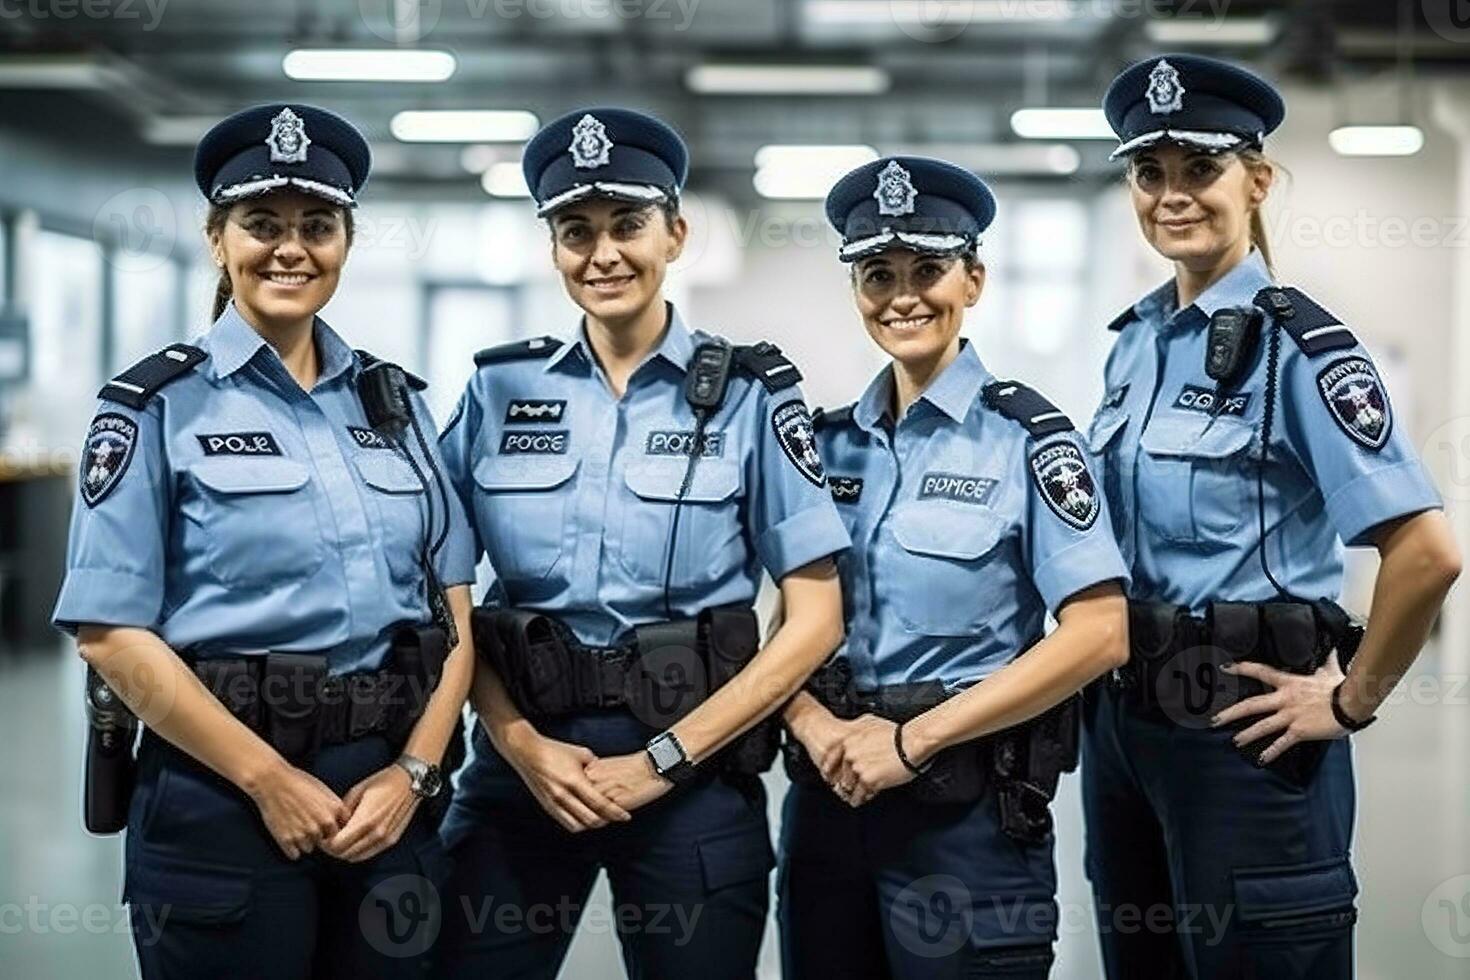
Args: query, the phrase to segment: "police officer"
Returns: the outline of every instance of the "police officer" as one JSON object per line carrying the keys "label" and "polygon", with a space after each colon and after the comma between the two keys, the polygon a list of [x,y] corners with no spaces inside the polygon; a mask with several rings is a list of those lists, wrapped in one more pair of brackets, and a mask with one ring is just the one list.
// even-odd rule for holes
{"label": "police officer", "polygon": [[[785,977],[1046,977],[1058,922],[1049,801],[1062,771],[1075,765],[1078,690],[1124,658],[1123,567],[1086,451],[1063,413],[1023,383],[995,379],[961,331],[966,310],[979,300],[987,276],[976,245],[996,212],[992,193],[974,174],[944,161],[893,156],[859,167],[837,183],[826,198],[826,215],[842,237],[840,260],[851,264],[855,300],[867,334],[891,359],[853,406],[817,414],[818,439],[831,490],[854,544],[839,560],[847,640],[786,711],[791,790],[785,801],[779,895]],[[1047,612],[1061,625],[1043,639]]]}
{"label": "police officer", "polygon": [[351,347],[316,314],[336,289],[351,237],[351,208],[369,170],[369,147],[351,123],[318,107],[277,104],[246,109],[213,127],[196,149],[196,181],[209,202],[208,248],[221,272],[221,307],[213,326],[192,344],[173,344],[110,381],[87,435],[56,624],[79,637],[82,656],[146,725],[127,823],[125,888],[143,977],[418,977],[436,925],[433,886],[448,874],[429,806],[473,671],[472,652],[451,634],[468,635],[470,536],[458,499],[433,484],[439,464],[418,380]]}
{"label": "police officer", "polygon": [[[740,348],[688,326],[663,294],[666,269],[679,255],[688,230],[677,201],[688,171],[686,145],[669,126],[650,116],[621,108],[590,108],[551,122],[526,145],[522,164],[540,214],[548,220],[554,266],[584,317],[568,339],[540,337],[485,350],[440,446],[500,583],[487,608],[476,611],[476,704],[481,720],[442,833],[456,862],[452,899],[467,911],[446,927],[443,970],[455,977],[553,977],[559,968],[600,868],[608,871],[625,963],[633,977],[753,977],[767,911],[767,877],[773,860],[759,773],[775,756],[775,725],[758,723],[788,698],[839,641],[841,602],[831,556],[849,543],[829,495],[795,368],[769,343]],[[777,583],[789,614],[783,627],[759,653],[752,603],[763,568]]]}
{"label": "police officer", "polygon": [[[1418,653],[1461,562],[1439,503],[1367,351],[1337,318],[1304,293],[1275,283],[1261,213],[1274,173],[1262,141],[1284,118],[1284,103],[1269,83],[1233,65],[1204,57],[1169,54],[1138,63],[1117,76],[1105,98],[1106,115],[1120,139],[1134,211],[1147,243],[1174,264],[1175,276],[1113,321],[1118,337],[1105,368],[1106,394],[1089,430],[1090,447],[1104,459],[1106,491],[1130,570],[1131,661],[1090,703],[1086,735],[1087,866],[1096,893],[1104,959],[1109,977],[1334,978],[1351,976],[1356,884],[1348,856],[1355,803],[1348,734],[1364,728]],[[1342,583],[1343,545],[1376,547],[1382,559],[1367,629],[1361,637],[1335,602]]]}

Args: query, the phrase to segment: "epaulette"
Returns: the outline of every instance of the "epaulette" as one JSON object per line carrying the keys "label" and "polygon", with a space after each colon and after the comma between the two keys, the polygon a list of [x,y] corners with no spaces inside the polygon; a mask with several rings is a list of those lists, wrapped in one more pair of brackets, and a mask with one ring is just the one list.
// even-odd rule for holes
{"label": "epaulette", "polygon": [[[367,369],[379,363],[383,360],[366,351],[359,349],[354,351],[363,369]],[[403,369],[397,365],[391,365],[401,370],[409,384],[414,390],[423,391],[428,387],[427,382],[416,375]]]}
{"label": "epaulette", "polygon": [[851,423],[853,415],[854,405],[847,406],[829,411],[822,408],[816,409],[812,415],[812,426],[814,431],[821,431],[825,428],[845,425]]}
{"label": "epaulette", "polygon": [[1033,437],[1038,438],[1055,433],[1070,431],[1075,428],[1069,418],[1039,392],[1022,383],[1010,381],[994,381],[984,386],[983,395],[985,403],[1000,414],[1022,425]]}
{"label": "epaulette", "polygon": [[1107,324],[1107,330],[1117,332],[1122,330],[1139,317],[1133,307],[1129,307]]}
{"label": "epaulette", "polygon": [[737,346],[733,349],[734,364],[759,381],[771,394],[793,386],[802,380],[802,375],[792,362],[788,360],[774,344],[763,341],[753,345]]}
{"label": "epaulette", "polygon": [[502,344],[481,350],[473,356],[477,367],[482,367],[488,364],[523,359],[537,359],[549,357],[563,346],[563,342],[550,335]]}
{"label": "epaulette", "polygon": [[1292,287],[1268,287],[1258,291],[1253,303],[1267,313],[1287,331],[1303,352],[1310,356],[1332,350],[1356,346],[1358,341],[1351,331],[1334,316],[1301,291]]}
{"label": "epaulette", "polygon": [[179,342],[145,358],[112,379],[99,392],[99,397],[120,403],[135,410],[142,410],[156,393],[168,384],[191,371],[208,357],[204,350]]}

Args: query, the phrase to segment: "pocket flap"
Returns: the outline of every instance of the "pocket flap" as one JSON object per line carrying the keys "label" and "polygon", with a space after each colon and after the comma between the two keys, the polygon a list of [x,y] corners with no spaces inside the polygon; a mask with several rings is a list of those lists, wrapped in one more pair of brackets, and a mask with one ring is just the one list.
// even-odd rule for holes
{"label": "pocket flap", "polygon": [[422,493],[424,488],[408,463],[396,454],[379,450],[368,453],[358,453],[355,463],[365,483],[377,489],[394,494]]}
{"label": "pocket flap", "polygon": [[474,479],[479,486],[488,492],[527,491],[540,491],[552,489],[566,483],[575,472],[579,463],[578,459],[565,456],[549,456],[537,457],[525,455],[506,456],[492,455],[479,460],[474,467]]}
{"label": "pocket flap", "polygon": [[904,505],[895,509],[892,527],[895,539],[908,552],[962,560],[973,560],[993,550],[1000,538],[1006,524],[999,515],[988,507],[935,501]]}
{"label": "pocket flap", "polygon": [[1198,419],[1167,416],[1154,419],[1142,436],[1141,443],[1143,450],[1155,456],[1223,459],[1239,453],[1251,443],[1254,432],[1253,425],[1230,418],[1199,415]]}
{"label": "pocket flap", "polygon": [[1089,451],[1094,454],[1102,454],[1110,443],[1125,426],[1130,417],[1128,413],[1114,413],[1109,415],[1095,418],[1089,432],[1087,442]]}
{"label": "pocket flap", "polygon": [[1279,867],[1238,869],[1233,872],[1235,895],[1239,918],[1243,922],[1258,922],[1299,917],[1316,913],[1351,908],[1358,891],[1356,879],[1347,858],[1336,858],[1309,864]]}
{"label": "pocket flap", "polygon": [[711,892],[733,885],[763,879],[775,865],[773,849],[767,832],[763,824],[700,839],[697,844],[706,890]]}
{"label": "pocket flap", "polygon": [[140,849],[128,862],[123,900],[131,904],[167,908],[170,921],[204,924],[223,924],[240,921],[249,910],[252,888],[251,869],[219,865],[169,855],[148,849]]}
{"label": "pocket flap", "polygon": [[[688,458],[670,458],[632,462],[625,469],[625,483],[639,498],[671,502],[676,500],[688,465]],[[732,461],[702,458],[696,466],[685,501],[710,503],[726,500],[733,496],[739,488],[740,478],[739,466]]]}
{"label": "pocket flap", "polygon": [[202,484],[214,491],[227,494],[282,493],[300,490],[309,480],[309,469],[303,464],[286,458],[216,458],[195,463],[189,470]]}

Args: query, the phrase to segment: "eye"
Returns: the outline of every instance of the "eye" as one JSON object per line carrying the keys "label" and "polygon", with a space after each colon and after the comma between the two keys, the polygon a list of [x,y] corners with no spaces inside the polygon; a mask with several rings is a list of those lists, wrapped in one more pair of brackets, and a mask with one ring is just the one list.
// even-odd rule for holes
{"label": "eye", "polygon": [[871,267],[862,273],[862,282],[866,285],[885,285],[892,281],[892,274],[888,268],[880,266],[875,267]]}
{"label": "eye", "polygon": [[1149,163],[1141,163],[1134,168],[1135,181],[1141,185],[1154,184],[1161,180],[1163,175],[1162,170],[1157,164]]}
{"label": "eye", "polygon": [[587,233],[587,225],[580,223],[568,223],[561,226],[558,231],[558,239],[564,244],[571,245],[583,241]]}
{"label": "eye", "polygon": [[619,219],[615,226],[615,233],[621,238],[632,238],[640,234],[646,225],[646,218],[641,215],[630,215]]}
{"label": "eye", "polygon": [[241,226],[248,233],[259,240],[271,240],[279,237],[283,232],[281,224],[273,219],[263,216],[246,219]]}
{"label": "eye", "polygon": [[926,261],[917,266],[917,279],[921,282],[931,284],[943,278],[947,270],[947,264],[937,261]]}
{"label": "eye", "polygon": [[1207,158],[1197,158],[1191,161],[1187,169],[1187,173],[1190,179],[1201,182],[1211,180],[1220,172],[1220,168],[1214,160]]}
{"label": "eye", "polygon": [[307,220],[302,227],[303,236],[308,240],[315,242],[321,242],[329,240],[336,232],[336,223],[331,219],[323,217],[315,217]]}

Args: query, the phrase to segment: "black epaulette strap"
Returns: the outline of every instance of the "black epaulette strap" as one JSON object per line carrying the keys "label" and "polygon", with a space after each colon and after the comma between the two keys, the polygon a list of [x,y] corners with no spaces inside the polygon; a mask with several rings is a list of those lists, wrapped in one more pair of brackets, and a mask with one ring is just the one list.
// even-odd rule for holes
{"label": "black epaulette strap", "polygon": [[1304,353],[1310,356],[1329,351],[1358,345],[1356,336],[1334,316],[1304,293],[1294,287],[1268,287],[1258,291],[1253,303],[1267,313],[1286,330]]}
{"label": "black epaulette strap", "polygon": [[543,336],[500,345],[482,350],[474,355],[475,364],[480,367],[493,363],[525,359],[537,359],[549,357],[562,347],[562,341],[550,336]]}
{"label": "black epaulette strap", "polygon": [[156,393],[168,384],[192,370],[208,356],[198,347],[180,343],[171,345],[145,358],[112,379],[99,392],[99,397],[117,402],[135,410],[142,410]]}
{"label": "black epaulette strap", "polygon": [[821,408],[816,409],[812,415],[812,425],[814,431],[821,431],[826,428],[845,425],[851,422],[854,406],[850,405],[829,411]]}
{"label": "black epaulette strap", "polygon": [[792,362],[773,344],[764,341],[750,346],[736,346],[733,351],[734,363],[745,372],[755,378],[772,394],[795,385],[802,380],[802,375]]}
{"label": "black epaulette strap", "polygon": [[[428,387],[428,383],[416,375],[403,369],[397,365],[391,365],[401,370],[409,384],[414,390],[422,391]],[[379,363],[383,360],[366,351],[359,349],[355,352],[363,369],[367,369]]]}
{"label": "black epaulette strap", "polygon": [[1055,433],[1070,431],[1075,428],[1069,418],[1047,399],[1035,390],[1019,382],[1007,381],[996,381],[985,386],[982,394],[986,404],[1004,416],[1022,425],[1032,437],[1038,438]]}
{"label": "black epaulette strap", "polygon": [[1138,318],[1137,314],[1133,307],[1129,307],[1107,324],[1107,330],[1117,332],[1122,330],[1132,322]]}

